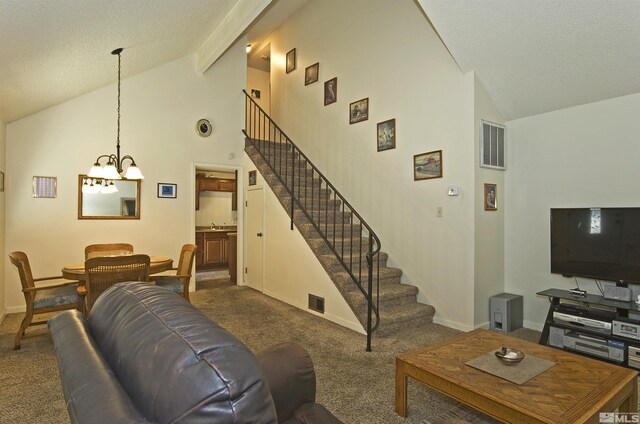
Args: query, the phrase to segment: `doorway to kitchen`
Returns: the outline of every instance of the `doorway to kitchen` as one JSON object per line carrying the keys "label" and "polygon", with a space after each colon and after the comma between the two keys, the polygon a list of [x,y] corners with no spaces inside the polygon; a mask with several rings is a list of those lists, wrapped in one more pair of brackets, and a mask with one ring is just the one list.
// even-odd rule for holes
{"label": "doorway to kitchen", "polygon": [[197,248],[196,255],[196,286],[199,281],[228,280],[237,283],[238,253],[238,169],[232,168],[199,165],[195,167],[195,239]]}

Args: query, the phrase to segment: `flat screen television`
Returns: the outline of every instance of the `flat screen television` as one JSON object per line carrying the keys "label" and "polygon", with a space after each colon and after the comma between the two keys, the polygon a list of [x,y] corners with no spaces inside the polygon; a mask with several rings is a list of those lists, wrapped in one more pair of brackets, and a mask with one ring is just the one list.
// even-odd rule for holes
{"label": "flat screen television", "polygon": [[559,208],[550,210],[551,268],[551,272],[564,275],[627,283],[640,283],[640,208]]}

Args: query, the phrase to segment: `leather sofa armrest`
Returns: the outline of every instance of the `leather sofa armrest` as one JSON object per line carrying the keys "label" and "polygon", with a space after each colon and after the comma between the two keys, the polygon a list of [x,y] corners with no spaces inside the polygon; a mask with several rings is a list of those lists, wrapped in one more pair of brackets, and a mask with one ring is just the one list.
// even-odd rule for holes
{"label": "leather sofa armrest", "polygon": [[135,407],[127,394],[122,388],[98,349],[86,326],[81,311],[71,310],[60,313],[48,321],[54,344],[54,348],[57,359],[64,396],[66,401],[71,423],[113,424],[118,423],[144,423],[148,422]]}
{"label": "leather sofa armrest", "polygon": [[316,377],[312,360],[304,348],[297,343],[287,342],[272,347],[256,355],[263,369],[276,409],[278,417],[278,422],[284,422],[293,417],[296,410],[304,404],[315,402],[316,392]]}

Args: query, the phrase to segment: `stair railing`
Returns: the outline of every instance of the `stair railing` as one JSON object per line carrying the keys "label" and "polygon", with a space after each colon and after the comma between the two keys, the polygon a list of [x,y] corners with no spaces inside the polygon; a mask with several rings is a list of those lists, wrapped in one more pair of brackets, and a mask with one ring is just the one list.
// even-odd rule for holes
{"label": "stair railing", "polygon": [[[367,351],[371,351],[371,340],[373,331],[378,327],[380,321],[379,308],[379,292],[380,240],[370,227],[346,199],[253,99],[244,89],[245,99],[245,128],[243,132],[285,188],[291,200],[290,205],[291,231],[294,227],[294,214],[296,205],[321,236],[366,299],[367,303]],[[363,273],[365,262],[367,273]],[[366,286],[362,280],[366,278]],[[364,241],[365,235],[368,240]]]}

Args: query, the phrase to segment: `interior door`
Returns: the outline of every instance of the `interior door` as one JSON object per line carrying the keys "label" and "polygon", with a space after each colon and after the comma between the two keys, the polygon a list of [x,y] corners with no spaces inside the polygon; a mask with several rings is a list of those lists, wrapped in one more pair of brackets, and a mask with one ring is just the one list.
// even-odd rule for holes
{"label": "interior door", "polygon": [[263,224],[263,188],[258,188],[247,192],[246,214],[247,220],[247,233],[246,231],[247,254],[245,264],[245,281],[248,286],[263,292],[263,267],[264,259]]}

